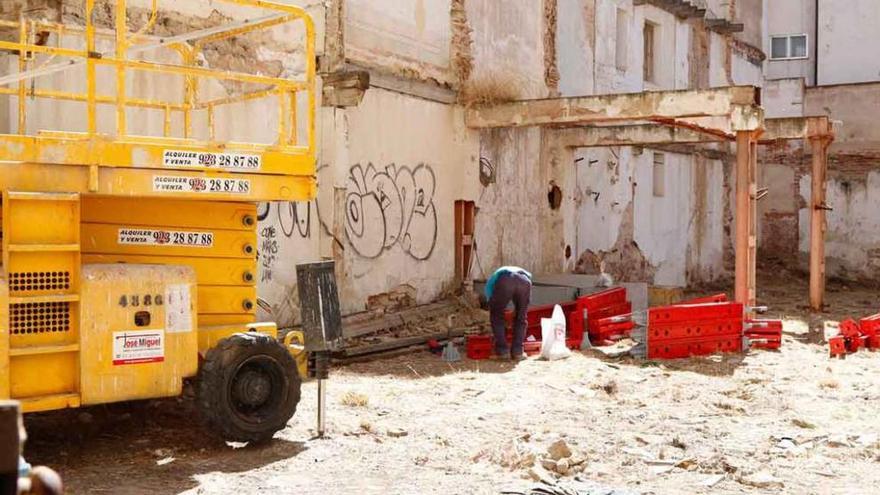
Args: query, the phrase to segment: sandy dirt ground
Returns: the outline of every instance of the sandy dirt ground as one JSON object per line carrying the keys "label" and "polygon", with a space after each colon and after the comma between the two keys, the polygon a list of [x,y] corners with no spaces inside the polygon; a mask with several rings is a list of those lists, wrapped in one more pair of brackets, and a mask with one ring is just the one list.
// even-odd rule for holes
{"label": "sandy dirt ground", "polygon": [[549,446],[562,438],[583,471],[562,477],[564,483],[577,477],[630,493],[680,494],[775,493],[875,493],[880,483],[880,353],[860,352],[843,360],[830,360],[820,338],[823,321],[848,315],[863,316],[880,310],[880,291],[829,283],[829,312],[813,317],[802,307],[807,288],[802,279],[783,276],[763,281],[759,298],[774,306],[773,314],[787,318],[783,350],[663,362],[611,359],[590,353],[551,363],[532,359],[517,364],[471,361],[449,364],[426,352],[352,365],[334,370],[329,387],[328,436],[314,440],[316,385],[306,382],[299,410],[289,426],[264,446],[231,446],[216,440],[199,427],[191,399],[153,401],[28,416],[28,461],[59,469],[71,493],[328,494],[498,494],[511,487],[524,494],[534,475],[556,478],[542,467]]}

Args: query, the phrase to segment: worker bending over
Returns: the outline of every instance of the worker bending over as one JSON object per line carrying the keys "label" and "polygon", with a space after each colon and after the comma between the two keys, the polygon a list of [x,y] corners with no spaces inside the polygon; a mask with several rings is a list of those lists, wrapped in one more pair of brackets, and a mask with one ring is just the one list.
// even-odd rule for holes
{"label": "worker bending over", "polygon": [[[532,285],[530,273],[522,268],[511,266],[506,266],[497,269],[488,280],[485,287],[485,294],[489,308],[491,325],[494,333],[495,351],[493,358],[502,360],[509,359],[519,360],[524,359],[524,351],[523,346],[526,330],[526,316],[529,305]],[[504,315],[506,308],[512,300],[515,308],[515,318],[512,345],[508,348]]]}

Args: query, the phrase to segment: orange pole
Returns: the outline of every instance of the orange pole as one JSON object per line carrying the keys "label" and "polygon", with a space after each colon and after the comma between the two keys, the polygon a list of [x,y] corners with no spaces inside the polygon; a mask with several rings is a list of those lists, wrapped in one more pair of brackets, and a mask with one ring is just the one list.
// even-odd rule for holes
{"label": "orange pole", "polygon": [[757,183],[758,149],[758,138],[759,132],[750,133],[749,150],[749,181],[748,185],[749,199],[749,224],[748,253],[749,257],[748,268],[748,306],[756,306],[756,288],[757,284],[756,275],[757,249]]}
{"label": "orange pole", "polygon": [[825,286],[825,234],[827,229],[826,212],[826,184],[827,158],[830,141],[827,137],[811,138],[812,153],[811,204],[810,255],[810,305],[813,310],[818,311],[823,310]]}
{"label": "orange pole", "polygon": [[736,190],[735,213],[735,301],[748,304],[749,297],[749,243],[750,231],[749,227],[751,214],[750,210],[751,204],[749,196],[749,168],[751,151],[750,146],[751,135],[750,131],[738,131],[736,135],[736,162],[735,185]]}

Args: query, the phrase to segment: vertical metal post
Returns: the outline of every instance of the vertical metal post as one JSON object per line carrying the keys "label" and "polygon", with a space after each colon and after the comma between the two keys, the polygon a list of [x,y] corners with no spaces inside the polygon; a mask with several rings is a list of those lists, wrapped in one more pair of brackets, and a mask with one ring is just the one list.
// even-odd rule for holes
{"label": "vertical metal post", "polygon": [[96,110],[96,66],[94,56],[96,54],[95,35],[95,28],[93,19],[95,0],[86,0],[85,11],[86,18],[85,20],[86,26],[85,30],[86,34],[86,49],[89,54],[86,62],[87,82],[87,111],[88,133],[93,134],[97,133]]}
{"label": "vertical metal post", "polygon": [[831,141],[827,136],[811,138],[812,154],[811,200],[810,259],[810,305],[813,310],[818,311],[823,310],[825,287],[825,234],[827,229],[826,210],[826,188],[827,156]]}
{"label": "vertical metal post", "polygon": [[317,415],[317,435],[319,438],[323,438],[325,433],[325,417],[326,395],[326,389],[325,380],[320,377],[317,381],[318,394]]}
{"label": "vertical metal post", "polygon": [[[18,133],[25,136],[26,132],[26,79],[19,80],[18,93]],[[19,38],[22,45],[27,44],[28,37],[27,23],[23,16],[20,19],[20,27]],[[19,72],[25,72],[27,68],[26,50],[19,50]]]}

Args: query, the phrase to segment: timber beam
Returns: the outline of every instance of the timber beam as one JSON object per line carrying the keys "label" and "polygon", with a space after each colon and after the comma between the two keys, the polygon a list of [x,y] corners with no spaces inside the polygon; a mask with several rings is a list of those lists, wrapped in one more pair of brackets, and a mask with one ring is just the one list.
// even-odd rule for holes
{"label": "timber beam", "polygon": [[468,109],[465,117],[467,126],[473,128],[486,128],[555,125],[584,125],[605,122],[615,122],[724,116],[729,116],[733,128],[753,130],[761,127],[763,116],[760,106],[760,90],[752,86],[734,86],[704,90],[663,91],[623,94],[525,100]]}
{"label": "timber beam", "polygon": [[565,128],[556,130],[555,135],[560,145],[567,147],[636,146],[676,144],[692,144],[724,141],[720,138],[713,138],[705,133],[685,128],[646,124],[637,125],[603,126]]}
{"label": "timber beam", "polygon": [[[712,143],[736,140],[736,135],[723,131],[678,121],[657,120],[657,124],[641,124],[602,126],[565,127],[556,129],[555,134],[558,145],[570,147],[635,146]],[[758,140],[759,144],[771,144],[778,141],[827,139],[834,137],[831,121],[825,116],[765,119],[763,132]]]}

